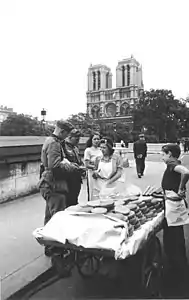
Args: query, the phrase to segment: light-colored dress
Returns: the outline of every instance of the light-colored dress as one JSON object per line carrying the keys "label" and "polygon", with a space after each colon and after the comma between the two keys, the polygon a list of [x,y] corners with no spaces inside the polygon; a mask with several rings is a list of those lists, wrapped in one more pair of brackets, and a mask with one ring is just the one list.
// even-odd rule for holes
{"label": "light-colored dress", "polygon": [[[88,160],[90,164],[95,165],[96,158],[102,156],[102,152],[101,152],[100,148],[96,148],[92,146],[93,147],[86,148],[84,154],[84,161]],[[89,200],[92,200],[92,196],[93,186],[94,179],[92,178],[93,170],[89,169],[88,169],[87,173],[88,187],[88,196]]]}
{"label": "light-colored dress", "polygon": [[[122,162],[121,158],[117,155],[114,154],[111,158],[107,161],[102,158],[97,158],[97,162],[98,167],[97,171],[101,177],[97,179],[93,179],[93,189],[92,198],[94,198],[100,195],[100,194],[103,195],[114,194],[118,192],[120,192],[124,189],[125,177],[124,173],[123,172]],[[118,169],[121,169],[122,173],[121,177],[117,179],[117,180],[110,184],[106,187],[107,180],[111,178],[117,173]]]}

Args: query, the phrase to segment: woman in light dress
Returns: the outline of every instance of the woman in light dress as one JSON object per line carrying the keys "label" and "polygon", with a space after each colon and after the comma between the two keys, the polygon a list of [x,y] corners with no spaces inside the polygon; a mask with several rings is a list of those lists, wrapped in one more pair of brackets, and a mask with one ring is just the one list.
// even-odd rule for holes
{"label": "woman in light dress", "polygon": [[101,157],[97,157],[95,163],[95,171],[93,171],[93,176],[94,180],[93,187],[93,195],[97,195],[98,192],[99,196],[103,195],[102,196],[124,192],[125,184],[125,177],[123,173],[122,159],[119,155],[114,153],[113,144],[112,140],[108,138],[105,138],[101,140],[99,145],[102,152],[102,156]]}
{"label": "woman in light dress", "polygon": [[100,135],[98,132],[92,134],[87,142],[87,148],[85,149],[84,156],[84,162],[87,169],[87,180],[88,196],[88,200],[92,200],[92,198],[93,184],[94,180],[92,176],[95,169],[95,162],[97,157],[101,157],[102,155],[102,153],[99,147]]}

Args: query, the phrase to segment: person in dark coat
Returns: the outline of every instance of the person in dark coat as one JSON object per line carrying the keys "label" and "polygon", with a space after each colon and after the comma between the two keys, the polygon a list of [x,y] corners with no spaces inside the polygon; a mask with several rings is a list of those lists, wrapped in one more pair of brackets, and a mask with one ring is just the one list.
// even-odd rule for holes
{"label": "person in dark coat", "polygon": [[136,162],[136,167],[137,173],[139,178],[141,178],[141,176],[143,176],[145,168],[145,159],[147,155],[147,145],[145,139],[144,134],[140,134],[139,136],[139,140],[136,141],[133,146],[134,157]]}
{"label": "person in dark coat", "polygon": [[69,190],[68,197],[68,205],[66,206],[76,205],[78,202],[78,197],[81,189],[82,179],[82,178],[85,174],[85,168],[83,165],[79,151],[78,144],[80,139],[81,133],[78,129],[73,129],[69,134],[67,138],[64,140],[62,144],[64,152],[65,158],[69,161],[74,164],[76,168],[71,172],[70,173],[70,177],[68,180],[68,186]]}

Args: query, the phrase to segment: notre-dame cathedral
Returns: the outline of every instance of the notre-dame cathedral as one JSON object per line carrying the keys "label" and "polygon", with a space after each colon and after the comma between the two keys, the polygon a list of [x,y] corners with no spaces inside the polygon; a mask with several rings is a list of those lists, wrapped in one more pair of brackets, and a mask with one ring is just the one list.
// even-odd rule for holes
{"label": "notre-dame cathedral", "polygon": [[142,68],[138,61],[132,56],[130,58],[119,61],[116,70],[116,88],[112,88],[112,76],[111,69],[105,65],[91,65],[88,70],[88,80],[87,103],[87,114],[94,119],[100,120],[102,125],[103,124],[106,126],[119,123],[124,123],[125,127],[127,131],[131,131],[133,122],[132,120],[131,109],[135,105],[138,100],[140,94],[143,89]]}

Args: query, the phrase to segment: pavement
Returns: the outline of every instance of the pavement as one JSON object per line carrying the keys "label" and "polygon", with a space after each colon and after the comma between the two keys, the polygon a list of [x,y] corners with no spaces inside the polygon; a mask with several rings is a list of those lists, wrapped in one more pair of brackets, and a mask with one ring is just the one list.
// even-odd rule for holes
{"label": "pavement", "polygon": [[[43,247],[38,244],[32,235],[33,230],[39,227],[43,226],[43,221],[45,206],[45,202],[39,194],[35,194],[18,200],[0,205],[0,235],[1,239],[0,256],[1,257],[0,264],[1,288],[2,300],[4,300],[36,278],[42,273],[49,269],[51,260],[43,255]],[[98,293],[99,284],[96,285],[84,283],[78,276],[78,274],[74,274],[71,278],[62,280],[48,288],[44,289],[31,299],[62,299],[69,300],[79,298],[84,299],[86,295],[91,297]],[[160,160],[160,156],[157,155],[149,156],[146,162],[146,168],[144,177],[140,179],[136,176],[135,164],[131,153],[130,158],[130,167],[125,170],[127,182],[137,185],[143,190],[149,185],[160,186],[161,179],[165,166]],[[84,182],[79,198],[79,202],[83,202],[87,201],[86,182]],[[187,230],[187,252],[189,256],[189,243],[188,239],[189,233],[189,227]]]}

